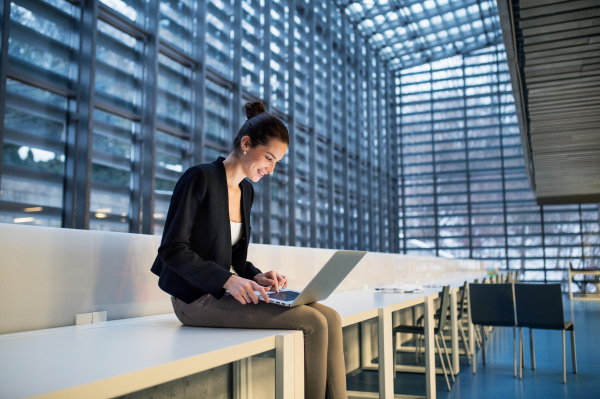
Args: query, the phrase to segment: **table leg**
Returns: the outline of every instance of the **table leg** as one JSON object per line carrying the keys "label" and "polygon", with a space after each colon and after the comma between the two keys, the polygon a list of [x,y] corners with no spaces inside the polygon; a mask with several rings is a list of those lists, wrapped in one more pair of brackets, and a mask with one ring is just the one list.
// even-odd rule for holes
{"label": "table leg", "polygon": [[572,275],[569,268],[568,275],[568,284],[569,298],[572,302],[573,298],[573,294],[571,286],[572,282]]}
{"label": "table leg", "polygon": [[292,331],[292,332],[276,336],[276,366],[275,395],[276,399],[297,399],[304,398],[304,368],[303,364],[304,352],[303,333],[300,331]]}
{"label": "table leg", "polygon": [[388,308],[380,308],[378,311],[378,356],[379,360],[378,364],[379,384],[379,399],[394,399],[394,391],[393,374],[395,371],[395,366],[393,363],[392,332],[392,311]]}
{"label": "table leg", "polygon": [[361,362],[361,368],[365,369],[368,367],[373,367],[372,361],[371,346],[371,322],[367,320],[360,323]]}
{"label": "table leg", "polygon": [[433,296],[437,296],[437,293],[431,296],[425,297],[424,306],[425,349],[426,387],[426,395],[427,399],[436,399],[436,375],[435,364],[434,333],[434,318],[433,318],[435,311],[433,303]]}
{"label": "table leg", "polygon": [[468,312],[467,317],[468,340],[470,352],[472,356],[473,372],[474,374],[476,370],[476,361],[475,342],[476,340],[474,326],[471,320],[471,309],[469,289],[467,285],[467,292],[464,294],[467,295],[467,308]]}
{"label": "table leg", "polygon": [[248,357],[237,361],[233,363],[233,377],[234,381],[233,398],[236,399],[252,399],[252,358]]}

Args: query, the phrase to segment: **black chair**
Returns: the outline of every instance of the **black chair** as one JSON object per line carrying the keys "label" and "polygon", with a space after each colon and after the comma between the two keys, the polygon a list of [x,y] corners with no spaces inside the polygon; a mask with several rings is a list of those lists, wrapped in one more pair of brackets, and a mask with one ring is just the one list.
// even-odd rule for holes
{"label": "black chair", "polygon": [[[513,284],[505,284],[469,284],[469,293],[470,297],[469,302],[471,313],[471,320],[474,325],[481,326],[513,327],[513,351],[514,377],[517,378],[516,345],[516,321],[514,307],[514,301]],[[482,346],[483,365],[486,365],[485,334],[482,334]],[[476,374],[476,356],[474,353],[473,362],[473,373]]]}
{"label": "black chair", "polygon": [[[515,284],[515,293],[517,317],[520,333],[520,348],[522,353],[523,345],[523,338],[522,327],[528,327],[530,336],[531,360],[532,369],[535,369],[535,355],[533,335],[533,329],[562,330],[563,368],[563,383],[566,383],[565,333],[565,331],[570,331],[571,341],[572,363],[573,373],[577,374],[575,335],[574,326],[573,322],[565,322],[562,295],[561,284]],[[523,361],[523,356],[521,356],[520,376],[522,375]]]}
{"label": "black chair", "polygon": [[[449,286],[444,286],[441,293],[441,300],[439,310],[440,314],[437,320],[437,325],[434,329],[434,340],[447,384],[448,391],[451,391],[448,375],[444,362],[438,339],[438,335],[440,335],[444,349],[445,354],[447,359],[451,377],[454,383],[455,380],[448,352],[442,332],[447,323],[450,305]],[[397,361],[396,340],[396,333],[407,333],[415,335],[425,335],[425,327],[416,325],[400,325],[393,328],[393,363],[395,367]],[[417,353],[419,353],[420,349],[417,345]],[[394,371],[394,377],[396,374]]]}
{"label": "black chair", "polygon": [[[464,355],[466,358],[467,364],[470,365],[470,358],[471,356],[467,339],[465,333],[466,328],[463,323],[464,319],[467,318],[468,312],[467,295],[466,295],[468,284],[466,280],[463,286],[459,291],[457,298],[457,321],[458,331],[460,332],[464,350]],[[441,309],[438,309],[434,316],[435,321],[440,319],[440,313]],[[421,315],[417,321],[416,325],[420,326],[422,323],[424,315]],[[449,311],[448,313],[447,319],[450,324],[451,322],[451,315]],[[443,337],[443,330],[442,335]]]}

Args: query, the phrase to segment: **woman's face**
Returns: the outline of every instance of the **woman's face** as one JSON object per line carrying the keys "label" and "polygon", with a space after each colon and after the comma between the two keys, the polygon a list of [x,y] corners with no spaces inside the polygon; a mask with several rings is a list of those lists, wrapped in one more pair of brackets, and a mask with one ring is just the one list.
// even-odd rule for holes
{"label": "woman's face", "polygon": [[267,145],[259,145],[254,148],[250,147],[250,137],[244,136],[241,142],[242,151],[240,155],[240,160],[246,175],[250,179],[254,182],[258,182],[263,176],[273,173],[276,165],[283,157],[287,151],[288,145],[278,139],[271,139]]}

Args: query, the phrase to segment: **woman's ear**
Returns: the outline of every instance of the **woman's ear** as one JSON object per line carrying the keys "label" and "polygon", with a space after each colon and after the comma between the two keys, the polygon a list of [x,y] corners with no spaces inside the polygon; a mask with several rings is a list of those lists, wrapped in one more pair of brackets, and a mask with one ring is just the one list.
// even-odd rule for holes
{"label": "woman's ear", "polygon": [[249,136],[244,136],[241,140],[241,145],[242,151],[247,150],[251,145],[251,140]]}

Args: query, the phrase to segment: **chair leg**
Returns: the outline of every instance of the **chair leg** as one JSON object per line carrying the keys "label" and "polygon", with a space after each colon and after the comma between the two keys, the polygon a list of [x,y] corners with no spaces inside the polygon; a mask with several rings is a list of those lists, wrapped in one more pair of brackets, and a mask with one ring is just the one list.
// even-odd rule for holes
{"label": "chair leg", "polygon": [[566,384],[566,367],[565,348],[565,330],[562,330],[562,347],[563,353],[562,351],[563,357],[563,384]]}
{"label": "chair leg", "polygon": [[[519,379],[522,379],[523,361],[523,332],[521,327],[519,327]],[[514,349],[514,358],[515,376],[516,378],[516,349]]]}
{"label": "chair leg", "polygon": [[531,327],[529,330],[530,345],[531,359],[531,369],[534,370],[536,369],[535,357],[534,338],[533,334],[533,330]]}
{"label": "chair leg", "polygon": [[[474,375],[476,374],[477,364],[477,349],[475,348],[473,353],[472,356],[472,371]],[[477,331],[478,326],[476,325],[473,326],[473,332]],[[475,339],[476,334],[474,332],[474,337],[470,338],[472,339]]]}
{"label": "chair leg", "polygon": [[483,365],[486,365],[486,356],[485,339],[485,334],[482,334],[482,353]]}
{"label": "chair leg", "polygon": [[468,343],[466,339],[464,331],[461,325],[459,328],[459,329],[461,333],[462,339],[466,357],[467,364],[470,365],[470,358],[471,356]]}
{"label": "chair leg", "polygon": [[577,364],[576,353],[575,336],[575,332],[576,331],[572,330],[570,331],[571,341],[572,361],[573,373],[576,374],[577,372]]}
{"label": "chair leg", "polygon": [[442,331],[440,331],[440,338],[442,342],[442,344],[444,348],[444,352],[446,356],[446,358],[448,362],[448,366],[453,383],[455,382],[455,379],[453,370],[449,355],[446,344],[445,343],[445,339],[443,335]]}
{"label": "chair leg", "polygon": [[523,369],[525,368],[524,359],[524,344],[523,331],[521,327],[520,330],[520,334],[519,353],[521,365],[522,370]]}
{"label": "chair leg", "polygon": [[477,346],[478,350],[479,349],[481,348],[481,344],[482,338],[480,332],[479,327],[478,325],[475,329],[475,339]]}
{"label": "chair leg", "polygon": [[419,363],[420,353],[420,335],[414,334],[413,334],[415,341],[415,364],[417,364]]}
{"label": "chair leg", "polygon": [[[442,367],[447,385],[448,391],[451,391],[451,389],[449,381],[447,374],[447,372],[442,355],[437,335],[434,335],[435,343],[438,353]],[[431,378],[435,378],[435,367],[434,370],[434,376]]]}
{"label": "chair leg", "polygon": [[392,332],[392,337],[393,359],[393,379],[396,379],[396,372],[395,367],[397,363],[397,350],[396,343],[397,345],[396,333]]}

